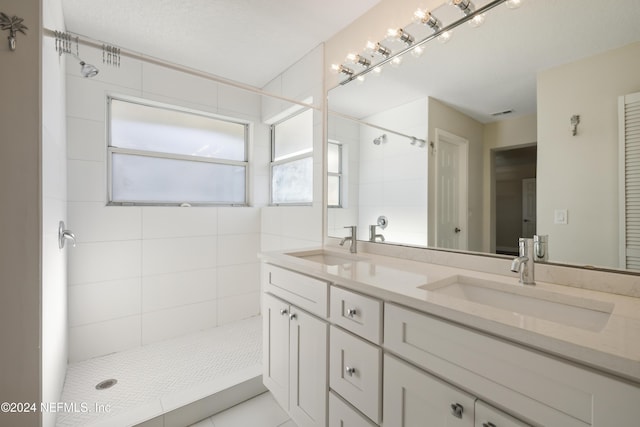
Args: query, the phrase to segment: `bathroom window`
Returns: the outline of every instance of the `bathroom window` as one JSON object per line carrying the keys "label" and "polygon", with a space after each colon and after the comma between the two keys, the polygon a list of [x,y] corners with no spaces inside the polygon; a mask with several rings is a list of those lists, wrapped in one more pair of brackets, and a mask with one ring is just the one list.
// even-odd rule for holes
{"label": "bathroom window", "polygon": [[108,142],[109,204],[121,205],[247,205],[247,175],[248,171],[247,152],[248,124],[212,115],[208,113],[155,103],[144,100],[108,98],[109,116]]}
{"label": "bathroom window", "polygon": [[343,182],[342,168],[343,156],[343,147],[339,142],[330,140],[328,141],[327,166],[327,177],[328,208],[340,208],[343,204],[342,190]]}
{"label": "bathroom window", "polygon": [[271,177],[271,203],[275,205],[296,204],[310,204],[313,200],[313,109],[307,109],[271,126],[272,150]]}

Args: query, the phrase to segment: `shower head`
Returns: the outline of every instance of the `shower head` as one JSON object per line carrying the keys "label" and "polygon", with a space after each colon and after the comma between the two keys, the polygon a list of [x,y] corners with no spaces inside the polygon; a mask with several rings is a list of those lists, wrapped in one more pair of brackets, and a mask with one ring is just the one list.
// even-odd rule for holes
{"label": "shower head", "polygon": [[379,145],[386,142],[386,138],[387,138],[386,134],[383,134],[378,137],[373,139],[374,146],[375,145]]}
{"label": "shower head", "polygon": [[95,76],[99,73],[99,69],[93,65],[85,63],[85,62],[81,60],[80,63],[82,76],[86,78]]}

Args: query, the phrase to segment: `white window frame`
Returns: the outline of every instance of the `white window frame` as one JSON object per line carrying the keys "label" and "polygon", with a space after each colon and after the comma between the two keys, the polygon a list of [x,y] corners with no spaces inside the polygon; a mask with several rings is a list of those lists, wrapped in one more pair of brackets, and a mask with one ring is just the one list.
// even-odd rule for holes
{"label": "white window frame", "polygon": [[[249,155],[248,151],[251,132],[251,126],[250,122],[175,105],[167,104],[140,98],[109,94],[107,100],[107,206],[181,206],[186,204],[190,206],[249,206]],[[202,116],[217,120],[239,124],[245,126],[244,147],[244,161],[233,160],[168,153],[148,150],[141,150],[117,147],[111,145],[111,100],[138,104],[143,106],[163,109]],[[202,162],[222,165],[237,166],[242,166],[245,170],[244,203],[204,202],[194,202],[186,201],[182,202],[148,201],[114,201],[112,189],[112,158],[114,154],[122,154],[164,159],[179,160],[194,162]]]}
{"label": "white window frame", "polygon": [[312,181],[312,192],[311,196],[312,200],[309,202],[284,202],[274,203],[273,198],[273,172],[274,166],[290,163],[307,158],[313,158],[314,151],[313,146],[313,136],[311,141],[312,145],[310,150],[301,154],[292,155],[279,160],[274,160],[275,156],[275,149],[276,139],[275,132],[276,126],[298,115],[310,110],[307,109],[300,109],[300,110],[290,115],[283,119],[271,124],[270,127],[271,151],[270,176],[269,183],[269,198],[271,206],[312,206],[314,197],[313,192],[313,178]]}
{"label": "white window frame", "polygon": [[344,189],[343,187],[344,183],[343,170],[344,149],[343,144],[336,140],[329,139],[327,144],[332,144],[338,146],[338,172],[330,172],[327,166],[327,187],[328,185],[328,178],[332,176],[338,177],[338,186],[339,190],[338,201],[338,205],[329,205],[327,201],[327,208],[344,208]]}

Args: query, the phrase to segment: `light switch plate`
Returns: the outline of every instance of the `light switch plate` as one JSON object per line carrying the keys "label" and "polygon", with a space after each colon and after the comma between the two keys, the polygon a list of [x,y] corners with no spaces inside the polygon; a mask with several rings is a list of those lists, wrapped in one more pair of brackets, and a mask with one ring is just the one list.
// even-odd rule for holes
{"label": "light switch plate", "polygon": [[554,224],[568,224],[568,210],[566,209],[556,209],[554,212]]}

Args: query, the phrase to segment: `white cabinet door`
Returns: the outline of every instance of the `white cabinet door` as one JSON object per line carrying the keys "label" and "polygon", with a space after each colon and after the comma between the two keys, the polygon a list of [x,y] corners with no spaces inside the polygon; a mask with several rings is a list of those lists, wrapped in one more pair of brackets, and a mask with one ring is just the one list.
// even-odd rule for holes
{"label": "white cabinet door", "polygon": [[289,407],[289,315],[289,304],[267,294],[263,294],[263,383],[271,392],[276,400],[286,411]]}
{"label": "white cabinet door", "polygon": [[524,423],[501,411],[479,400],[477,400],[475,404],[475,427],[528,427],[529,425]]}
{"label": "white cabinet door", "polygon": [[474,397],[392,356],[385,354],[384,359],[383,404],[383,427],[409,427],[425,425],[443,427],[474,427]]}
{"label": "white cabinet door", "polygon": [[290,306],[290,351],[289,355],[290,365],[290,401],[289,410],[291,417],[299,427],[326,425],[327,400],[327,379],[328,324],[298,309],[294,306]]}

